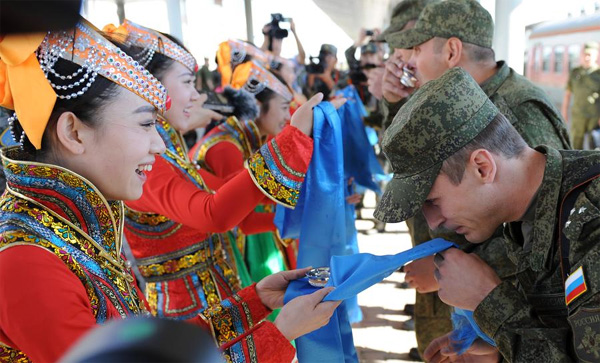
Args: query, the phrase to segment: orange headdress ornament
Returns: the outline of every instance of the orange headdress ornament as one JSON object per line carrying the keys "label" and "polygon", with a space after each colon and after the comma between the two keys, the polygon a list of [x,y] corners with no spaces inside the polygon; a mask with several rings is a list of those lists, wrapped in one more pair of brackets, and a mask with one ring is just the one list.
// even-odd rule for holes
{"label": "orange headdress ornament", "polygon": [[293,97],[292,93],[289,88],[274,75],[263,67],[257,61],[251,60],[236,67],[233,73],[231,84],[233,88],[238,89],[242,88],[255,95],[259,93],[266,88],[268,88],[281,96],[288,101],[292,101]]}
{"label": "orange headdress ornament", "polygon": [[120,37],[126,36],[125,41],[143,49],[141,53],[133,56],[145,65],[149,64],[156,52],[160,53],[182,64],[192,72],[198,72],[198,66],[195,58],[187,51],[182,47],[156,30],[150,29],[134,23],[126,19],[117,29],[112,24],[105,26],[104,31],[112,35],[115,34]]}
{"label": "orange headdress ornament", "polygon": [[[25,133],[36,149],[40,149],[43,134],[57,97],[61,99],[72,99],[83,95],[100,75],[142,97],[160,111],[164,111],[166,96],[166,91],[163,85],[135,60],[99,34],[95,27],[82,18],[73,30],[48,32],[47,34],[23,35],[7,35],[0,42],[0,105],[14,110]],[[60,57],[81,66],[75,73],[65,75],[60,74],[53,68]]]}
{"label": "orange headdress ornament", "polygon": [[222,79],[222,87],[231,83],[233,71],[237,65],[242,64],[249,54],[252,58],[252,59],[267,67],[269,63],[269,56],[264,51],[249,43],[239,40],[228,40],[220,44],[217,53],[218,69]]}

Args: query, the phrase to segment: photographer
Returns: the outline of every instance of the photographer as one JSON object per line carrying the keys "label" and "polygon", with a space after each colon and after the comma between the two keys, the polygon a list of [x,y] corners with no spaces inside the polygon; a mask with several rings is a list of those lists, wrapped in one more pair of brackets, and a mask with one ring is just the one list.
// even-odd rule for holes
{"label": "photographer", "polygon": [[348,83],[348,76],[347,72],[342,72],[336,69],[337,59],[337,48],[330,44],[323,44],[320,49],[319,56],[310,58],[310,64],[305,67],[308,74],[306,93],[308,97],[320,92],[325,95],[325,101],[330,98],[332,91],[345,87]]}
{"label": "photographer", "polygon": [[279,56],[281,55],[281,51],[283,39],[288,37],[289,33],[288,30],[281,28],[279,22],[288,22],[290,25],[290,30],[295,38],[298,51],[297,61],[301,64],[304,64],[305,56],[305,52],[296,32],[295,25],[292,18],[286,18],[282,16],[282,14],[276,13],[271,15],[271,22],[266,24],[262,30],[264,36],[264,40],[261,49],[274,55]]}
{"label": "photographer", "polygon": [[[379,29],[375,29],[369,30],[362,28],[359,33],[359,36],[356,42],[345,51],[345,55],[349,68],[352,69],[363,67],[367,64],[373,64],[378,65],[383,62],[383,53],[381,48],[375,41],[381,33]],[[356,59],[355,55],[357,47],[360,47],[361,51],[360,60]]]}

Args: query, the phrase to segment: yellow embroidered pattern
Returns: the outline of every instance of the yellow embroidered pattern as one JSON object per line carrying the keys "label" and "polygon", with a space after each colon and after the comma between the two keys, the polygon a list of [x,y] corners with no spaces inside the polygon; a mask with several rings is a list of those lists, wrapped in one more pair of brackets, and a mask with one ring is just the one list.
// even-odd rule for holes
{"label": "yellow embroidered pattern", "polygon": [[253,155],[247,162],[247,165],[251,176],[257,185],[270,197],[279,203],[289,207],[294,207],[298,201],[299,191],[294,189],[289,188],[278,182],[274,177],[271,172],[266,166],[264,158],[259,152]]}
{"label": "yellow embroidered pattern", "polygon": [[[28,206],[28,203],[13,196],[5,195],[0,203],[0,210],[7,212],[24,213],[34,218],[44,226],[51,229],[56,235],[67,243],[73,246],[77,246],[80,250],[93,259],[97,261],[108,277],[118,289],[132,312],[139,313],[144,310],[144,305],[139,299],[138,295],[124,276],[126,276],[133,280],[128,271],[124,271],[119,274],[113,272],[114,269],[108,261],[100,256],[98,251],[84,238],[78,238],[75,232],[69,226],[59,222],[51,215],[47,211],[37,208]],[[32,236],[27,237],[28,235],[20,231],[4,232],[1,242],[5,244],[14,243],[19,237],[26,243],[38,244],[49,249],[64,261],[71,268],[71,263],[76,264],[76,263],[67,252],[45,240]],[[90,297],[93,306],[98,306],[97,296],[94,300]],[[80,274],[76,271],[74,271],[77,275],[81,278]],[[17,236],[11,240],[11,236]],[[85,279],[90,280],[86,275]]]}

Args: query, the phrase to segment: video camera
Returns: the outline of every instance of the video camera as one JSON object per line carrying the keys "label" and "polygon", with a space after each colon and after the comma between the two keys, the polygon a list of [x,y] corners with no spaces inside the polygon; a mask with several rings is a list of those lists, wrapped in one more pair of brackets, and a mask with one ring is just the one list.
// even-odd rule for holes
{"label": "video camera", "polygon": [[309,74],[320,74],[324,73],[325,69],[325,62],[324,58],[321,54],[317,57],[311,56],[309,58],[309,63],[306,67],[306,72]]}
{"label": "video camera", "polygon": [[282,39],[288,37],[288,30],[280,28],[279,22],[291,22],[292,18],[287,18],[283,17],[281,13],[275,13],[271,15],[270,29],[266,35],[272,38],[278,39]]}
{"label": "video camera", "polygon": [[370,63],[368,63],[364,65],[358,65],[350,68],[349,76],[353,84],[357,85],[361,84],[365,84],[367,81],[367,77],[364,71],[367,71],[378,67],[377,65]]}

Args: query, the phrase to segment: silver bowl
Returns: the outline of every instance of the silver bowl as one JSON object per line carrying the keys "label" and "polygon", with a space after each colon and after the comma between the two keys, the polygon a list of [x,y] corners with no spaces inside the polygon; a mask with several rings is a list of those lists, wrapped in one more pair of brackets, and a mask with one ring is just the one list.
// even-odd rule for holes
{"label": "silver bowl", "polygon": [[400,82],[405,86],[411,88],[415,87],[417,80],[415,76],[413,71],[406,67],[403,67],[403,73],[400,79]]}
{"label": "silver bowl", "polygon": [[306,276],[308,279],[309,284],[315,287],[324,287],[327,283],[329,279],[330,275],[330,267],[320,267],[318,268],[314,268],[307,272]]}

